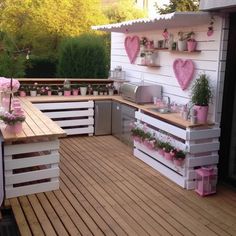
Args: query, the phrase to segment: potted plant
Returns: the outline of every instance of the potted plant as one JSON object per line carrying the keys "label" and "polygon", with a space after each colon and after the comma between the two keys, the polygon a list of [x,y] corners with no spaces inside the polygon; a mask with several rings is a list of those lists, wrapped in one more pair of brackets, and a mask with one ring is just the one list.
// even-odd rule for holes
{"label": "potted plant", "polygon": [[73,96],[78,96],[79,92],[79,88],[78,84],[72,84],[72,92]]}
{"label": "potted plant", "polygon": [[87,86],[88,85],[84,84],[80,86],[80,95],[85,96],[86,96],[87,92]]}
{"label": "potted plant", "polygon": [[57,88],[57,92],[58,96],[62,96],[63,94],[63,88],[59,86]]}
{"label": "potted plant", "polygon": [[10,133],[20,133],[22,130],[22,124],[25,120],[25,116],[23,111],[20,109],[19,111],[15,112],[4,112],[4,113],[0,115],[0,119],[6,124],[6,131]]}
{"label": "potted plant", "polygon": [[195,34],[194,32],[190,32],[188,35],[187,44],[187,48],[189,52],[192,52],[196,50],[197,42],[194,38]]}
{"label": "potted plant", "polygon": [[196,110],[197,114],[196,113],[198,123],[205,123],[207,122],[208,108],[209,102],[211,101],[212,97],[212,90],[208,80],[208,78],[206,74],[201,74],[195,81],[192,87],[192,95],[191,100],[194,105],[194,109]]}
{"label": "potted plant", "polygon": [[178,39],[177,46],[179,51],[186,51],[187,49],[187,40],[188,36],[187,34],[182,32],[181,30],[179,33],[178,31]]}
{"label": "potted plant", "polygon": [[155,147],[157,148],[159,154],[164,157],[164,152],[165,142],[159,140],[155,143]]}
{"label": "potted plant", "polygon": [[136,141],[140,143],[142,142],[144,135],[145,137],[145,132],[140,128],[136,126],[137,127],[133,127],[131,130],[131,135],[134,141]]}
{"label": "potted plant", "polygon": [[164,156],[166,160],[172,161],[173,159],[173,152],[171,152],[175,149],[174,148],[169,142],[165,142],[164,149],[163,147],[164,152]]}
{"label": "potted plant", "polygon": [[146,48],[148,44],[148,41],[147,37],[141,37],[140,44],[140,51],[142,51],[140,52],[145,51]]}
{"label": "potted plant", "polygon": [[20,97],[24,97],[27,96],[27,86],[21,85],[19,89],[19,95]]}
{"label": "potted plant", "polygon": [[92,91],[94,96],[98,96],[99,86],[100,85],[92,85]]}
{"label": "potted plant", "polygon": [[114,96],[114,92],[115,88],[113,84],[109,84],[106,86],[108,90],[108,95],[112,96],[113,94]]}
{"label": "potted plant", "polygon": [[37,92],[38,84],[36,81],[31,87],[30,85],[30,96],[37,96]]}
{"label": "potted plant", "polygon": [[184,151],[177,149],[176,149],[172,152],[174,152],[174,156],[173,161],[176,166],[182,166],[186,156],[186,153]]}

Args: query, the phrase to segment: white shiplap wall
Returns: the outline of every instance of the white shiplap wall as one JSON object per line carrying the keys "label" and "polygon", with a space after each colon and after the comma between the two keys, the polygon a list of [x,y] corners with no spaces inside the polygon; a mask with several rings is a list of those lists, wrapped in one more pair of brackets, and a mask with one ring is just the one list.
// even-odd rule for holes
{"label": "white shiplap wall", "polygon": [[[192,84],[194,80],[199,74],[204,72],[209,76],[210,82],[213,88],[214,92],[213,104],[210,105],[210,110],[209,119],[219,123],[220,119],[223,88],[227,43],[227,21],[224,20],[224,17],[219,16],[215,16],[214,29],[214,34],[209,38],[206,33],[208,28],[208,24],[195,27],[180,28],[168,29],[168,32],[174,34],[176,41],[177,39],[177,33],[180,31],[186,32],[193,31],[195,32],[195,38],[198,42],[197,49],[202,51],[199,53],[172,53],[168,51],[158,51],[158,64],[162,67],[158,68],[147,67],[134,64],[130,64],[124,46],[124,40],[127,35],[131,36],[136,35],[140,37],[145,36],[151,40],[162,40],[163,38],[161,30],[155,30],[143,32],[136,32],[127,34],[119,33],[112,33],[111,60],[111,69],[113,69],[117,66],[122,66],[122,68],[126,73],[126,79],[127,79],[133,82],[139,82],[143,78],[145,82],[161,84],[163,88],[163,95],[166,95],[170,97],[172,101],[182,104],[189,102]],[[173,63],[176,58],[187,59],[192,59],[195,65],[195,71],[193,79],[188,89],[184,91],[181,89],[175,77],[172,66]]]}

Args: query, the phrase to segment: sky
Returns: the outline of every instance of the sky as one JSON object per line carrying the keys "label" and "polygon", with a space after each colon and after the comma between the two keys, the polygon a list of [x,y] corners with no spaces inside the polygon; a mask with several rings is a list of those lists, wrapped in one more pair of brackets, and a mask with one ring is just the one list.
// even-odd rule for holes
{"label": "sky", "polygon": [[[168,4],[169,2],[169,0],[151,0],[150,2],[156,3],[155,2],[160,6],[162,6],[164,4]],[[149,12],[149,16],[155,15],[156,13],[156,12],[154,7],[150,7]]]}

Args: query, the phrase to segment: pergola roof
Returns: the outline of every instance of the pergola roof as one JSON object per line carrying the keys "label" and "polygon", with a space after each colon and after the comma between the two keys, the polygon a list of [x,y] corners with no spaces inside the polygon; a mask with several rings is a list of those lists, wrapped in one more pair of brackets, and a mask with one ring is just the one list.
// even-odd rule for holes
{"label": "pergola roof", "polygon": [[210,20],[211,16],[210,13],[204,12],[176,12],[172,13],[163,15],[156,15],[155,17],[149,18],[145,18],[127,21],[119,23],[104,25],[92,26],[92,29],[97,30],[99,30],[109,32],[118,32],[125,33],[132,32],[147,31],[155,29],[171,28],[182,27],[194,26],[203,24],[207,24]]}

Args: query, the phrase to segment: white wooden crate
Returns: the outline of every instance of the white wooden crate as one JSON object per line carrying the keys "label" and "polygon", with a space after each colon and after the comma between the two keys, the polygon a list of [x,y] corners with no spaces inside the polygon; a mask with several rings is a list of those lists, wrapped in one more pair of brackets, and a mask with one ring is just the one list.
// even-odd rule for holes
{"label": "white wooden crate", "polygon": [[59,143],[58,138],[54,140],[40,141],[36,142],[16,144],[4,144],[4,154],[5,176],[5,188],[6,198],[10,198],[29,194],[48,191],[59,189]]}
{"label": "white wooden crate", "polygon": [[[173,125],[169,124],[147,115],[142,113],[141,111],[136,111],[135,118],[139,121],[151,126],[147,129],[152,133],[156,133],[156,136],[159,138],[158,130],[164,131],[169,133],[172,137],[174,144],[173,145],[187,151],[185,162],[183,168],[175,167],[173,163],[170,162],[159,156],[159,155],[156,151],[152,151],[147,148],[143,145],[137,142],[134,142],[134,155],[179,185],[185,188],[189,189],[193,189],[195,186],[195,169],[196,169],[202,166],[207,166],[212,165],[216,170],[219,159],[218,153],[219,147],[219,143],[218,139],[220,135],[220,128],[215,126],[211,128],[209,126],[208,128],[182,129]],[[161,134],[162,138],[165,138],[166,134]]]}
{"label": "white wooden crate", "polygon": [[67,135],[84,134],[92,135],[94,132],[94,102],[92,101],[83,101],[79,102],[69,102],[37,103],[33,104],[39,109],[46,115],[57,123],[67,134]]}

